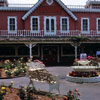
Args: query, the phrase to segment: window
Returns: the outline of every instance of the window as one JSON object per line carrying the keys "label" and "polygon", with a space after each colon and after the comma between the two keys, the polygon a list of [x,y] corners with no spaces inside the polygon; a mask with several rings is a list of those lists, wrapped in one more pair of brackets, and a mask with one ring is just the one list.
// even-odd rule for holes
{"label": "window", "polygon": [[84,32],[88,33],[89,31],[89,19],[87,18],[82,18],[81,21],[81,30],[84,34]]}
{"label": "window", "polygon": [[64,33],[69,32],[69,18],[67,17],[61,17],[60,21],[60,25],[61,33]]}
{"label": "window", "polygon": [[8,32],[10,33],[14,33],[15,32],[16,34],[17,30],[17,17],[8,17]]}
{"label": "window", "polygon": [[55,35],[56,33],[56,17],[47,16],[49,17],[45,16],[44,19],[44,30],[45,34],[51,34]]}
{"label": "window", "polygon": [[31,17],[31,32],[35,33],[39,33],[40,29],[39,18],[38,16],[35,16]]}
{"label": "window", "polygon": [[100,18],[97,18],[97,33],[100,33]]}

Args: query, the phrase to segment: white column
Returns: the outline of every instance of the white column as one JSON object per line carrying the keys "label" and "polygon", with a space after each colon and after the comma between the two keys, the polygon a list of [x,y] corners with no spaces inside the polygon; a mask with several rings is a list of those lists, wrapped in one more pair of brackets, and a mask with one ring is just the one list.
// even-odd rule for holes
{"label": "white column", "polygon": [[32,47],[35,47],[37,45],[35,44],[29,43],[31,44],[25,44],[28,48],[29,46],[30,51],[29,49],[30,58],[32,61]]}
{"label": "white column", "polygon": [[30,60],[32,56],[32,44],[29,44],[29,48],[30,50],[29,55],[30,53]]}
{"label": "white column", "polygon": [[75,46],[75,61],[77,61],[77,46]]}

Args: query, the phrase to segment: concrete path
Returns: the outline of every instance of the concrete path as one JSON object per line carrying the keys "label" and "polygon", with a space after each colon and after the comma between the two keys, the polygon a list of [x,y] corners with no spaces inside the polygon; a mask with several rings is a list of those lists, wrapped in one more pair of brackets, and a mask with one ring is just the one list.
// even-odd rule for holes
{"label": "concrete path", "polygon": [[[59,75],[60,77],[60,90],[61,94],[65,94],[70,90],[74,90],[76,87],[81,93],[81,97],[79,97],[83,100],[100,100],[100,83],[89,83],[79,84],[73,83],[66,81],[65,76],[66,78],[66,74],[67,74],[71,71],[73,70],[69,67],[47,67],[47,70],[51,73],[55,75]],[[28,82],[29,84],[29,79],[26,77],[22,77],[20,78],[11,79],[7,79],[3,80],[5,79],[0,80],[0,84],[1,83],[3,82],[6,86],[7,85],[11,82],[9,81],[14,81],[14,87],[17,87],[18,89],[19,85],[23,86],[27,86]],[[49,85],[46,83],[35,82],[35,87],[38,89],[45,91],[49,91]],[[56,90],[52,91],[56,93],[57,92]]]}

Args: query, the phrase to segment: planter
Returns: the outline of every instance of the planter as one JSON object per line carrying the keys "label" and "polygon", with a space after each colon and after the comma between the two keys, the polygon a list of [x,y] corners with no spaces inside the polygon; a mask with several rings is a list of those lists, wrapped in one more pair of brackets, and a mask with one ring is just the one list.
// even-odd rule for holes
{"label": "planter", "polygon": [[94,66],[74,66],[72,67],[74,71],[79,72],[86,72],[95,71],[93,70],[98,69],[98,67]]}
{"label": "planter", "polygon": [[67,75],[67,76],[66,80],[74,83],[95,83],[100,82],[100,75],[97,77],[86,77],[88,78],[84,77],[74,77]]}

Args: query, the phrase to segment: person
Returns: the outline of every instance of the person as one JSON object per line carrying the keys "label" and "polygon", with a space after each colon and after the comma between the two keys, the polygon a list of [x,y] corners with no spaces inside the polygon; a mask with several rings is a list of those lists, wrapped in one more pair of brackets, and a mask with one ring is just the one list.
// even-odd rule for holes
{"label": "person", "polygon": [[96,52],[96,56],[100,58],[100,49]]}

